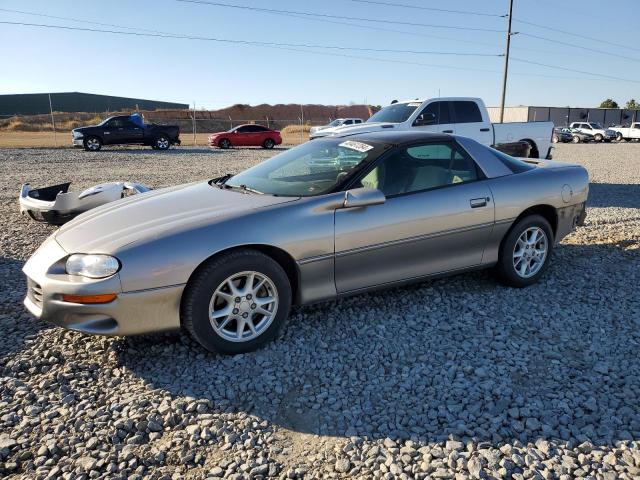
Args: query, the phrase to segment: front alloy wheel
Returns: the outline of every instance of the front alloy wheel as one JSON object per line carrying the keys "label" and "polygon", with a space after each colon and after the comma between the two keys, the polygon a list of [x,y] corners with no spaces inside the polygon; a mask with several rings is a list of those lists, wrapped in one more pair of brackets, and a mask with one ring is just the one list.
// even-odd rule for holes
{"label": "front alloy wheel", "polygon": [[288,317],[292,299],[292,290],[289,278],[281,265],[269,256],[255,250],[235,250],[215,256],[199,267],[192,276],[185,290],[181,304],[181,320],[183,325],[200,344],[210,351],[228,354],[246,353],[256,349],[274,339]]}
{"label": "front alloy wheel", "polygon": [[85,150],[90,151],[97,151],[101,149],[102,145],[102,143],[98,137],[93,136],[86,138],[84,141],[84,146]]}
{"label": "front alloy wheel", "polygon": [[233,342],[244,342],[252,340],[260,336],[269,326],[273,321],[278,311],[278,299],[277,290],[272,280],[267,276],[255,271],[245,271],[230,276],[221,283],[212,296],[209,307],[211,325],[216,333],[224,339]]}
{"label": "front alloy wheel", "polygon": [[155,143],[155,147],[160,150],[166,150],[170,147],[170,143],[169,139],[165,136],[160,136],[156,139]]}

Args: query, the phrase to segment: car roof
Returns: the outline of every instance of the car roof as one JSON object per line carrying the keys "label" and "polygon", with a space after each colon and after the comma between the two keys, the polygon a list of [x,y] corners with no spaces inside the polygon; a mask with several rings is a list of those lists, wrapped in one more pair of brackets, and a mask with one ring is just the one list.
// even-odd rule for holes
{"label": "car roof", "polygon": [[438,133],[422,132],[413,130],[407,131],[401,131],[390,129],[389,130],[363,133],[349,133],[335,134],[327,138],[347,138],[389,144],[398,144],[411,143],[419,141],[446,141],[451,140],[455,136],[442,133]]}

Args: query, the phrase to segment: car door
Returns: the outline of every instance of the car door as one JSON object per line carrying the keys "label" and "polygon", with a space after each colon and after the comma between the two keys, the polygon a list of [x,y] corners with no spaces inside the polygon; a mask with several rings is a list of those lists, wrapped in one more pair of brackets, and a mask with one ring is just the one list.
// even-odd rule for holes
{"label": "car door", "polygon": [[121,139],[121,143],[139,144],[143,142],[143,131],[141,127],[128,119],[123,119],[122,125],[119,129],[119,135]]}
{"label": "car door", "polygon": [[472,138],[481,143],[488,146],[492,145],[494,141],[491,125],[488,120],[483,120],[481,111],[477,103],[470,100],[464,101],[450,101],[452,107],[455,126],[455,133],[458,135]]}
{"label": "car door", "polygon": [[630,128],[629,131],[629,138],[637,139],[640,138],[640,123],[633,123]]}
{"label": "car door", "polygon": [[452,134],[456,133],[452,117],[452,113],[450,107],[450,102],[446,101],[434,101],[425,106],[413,122],[412,128],[427,132],[440,133],[447,133]]}
{"label": "car door", "polygon": [[439,273],[459,270],[480,264],[494,221],[494,211],[492,195],[486,180],[471,157],[453,142],[427,142],[405,147],[396,147],[362,175],[355,185],[380,189],[386,196],[386,203],[369,207],[337,210],[335,214],[335,281],[338,292],[342,293]]}
{"label": "car door", "polygon": [[252,146],[252,136],[251,126],[246,125],[237,128],[233,134],[233,138],[231,139],[232,145],[237,146]]}

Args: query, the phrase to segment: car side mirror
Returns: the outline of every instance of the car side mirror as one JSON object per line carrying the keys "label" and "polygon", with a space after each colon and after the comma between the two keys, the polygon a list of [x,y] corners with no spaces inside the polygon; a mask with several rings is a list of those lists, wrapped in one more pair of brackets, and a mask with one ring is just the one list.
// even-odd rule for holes
{"label": "car side mirror", "polygon": [[354,188],[356,189],[351,189],[345,192],[345,196],[343,204],[343,208],[353,208],[371,206],[385,203],[386,199],[385,195],[380,190],[368,188]]}
{"label": "car side mirror", "polygon": [[436,123],[435,120],[436,116],[432,113],[423,113],[418,116],[414,122],[414,126],[422,126],[433,125]]}

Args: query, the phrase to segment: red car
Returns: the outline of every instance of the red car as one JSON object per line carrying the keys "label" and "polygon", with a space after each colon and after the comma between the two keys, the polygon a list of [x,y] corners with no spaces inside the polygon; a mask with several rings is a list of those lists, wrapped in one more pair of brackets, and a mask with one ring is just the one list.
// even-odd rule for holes
{"label": "red car", "polygon": [[226,132],[220,132],[211,134],[208,139],[209,146],[225,149],[235,146],[261,146],[264,148],[270,149],[282,143],[282,139],[279,131],[272,130],[260,125],[249,124],[247,125],[241,125]]}

